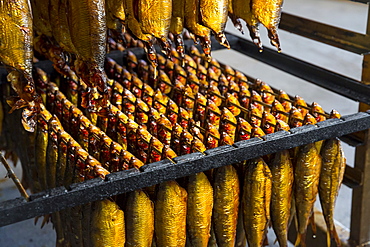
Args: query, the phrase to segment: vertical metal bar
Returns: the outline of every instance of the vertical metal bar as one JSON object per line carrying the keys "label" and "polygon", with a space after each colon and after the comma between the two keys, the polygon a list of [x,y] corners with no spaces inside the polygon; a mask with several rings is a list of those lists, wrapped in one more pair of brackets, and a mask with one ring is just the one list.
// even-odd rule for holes
{"label": "vertical metal bar", "polygon": [[[351,229],[349,243],[353,246],[370,246],[370,212],[369,208],[370,202],[370,130],[366,130],[364,134],[364,145],[356,148],[355,157],[355,167],[359,169],[363,172],[363,182],[362,186],[353,189],[352,199],[351,220]],[[364,55],[362,73],[362,83],[370,84],[370,55]],[[366,34],[370,34],[370,6],[368,3],[368,17]],[[370,106],[362,103],[359,106],[359,111],[369,110]]]}

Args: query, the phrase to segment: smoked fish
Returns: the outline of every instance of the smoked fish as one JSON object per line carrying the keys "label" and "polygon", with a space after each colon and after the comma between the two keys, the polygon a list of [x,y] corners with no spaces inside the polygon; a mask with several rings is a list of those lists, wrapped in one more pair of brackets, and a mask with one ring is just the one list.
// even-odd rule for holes
{"label": "smoked fish", "polygon": [[105,200],[92,203],[91,228],[91,243],[93,247],[114,246],[125,246],[125,233],[124,212],[120,209],[116,203],[106,198]]}
{"label": "smoked fish", "polygon": [[177,182],[173,181],[167,181],[159,185],[155,207],[155,236],[156,246],[179,247],[185,246],[186,240],[186,222],[187,200],[187,193],[185,189],[179,186]]}
{"label": "smoked fish", "polygon": [[288,226],[290,215],[291,203],[292,199],[293,183],[294,175],[293,171],[293,167],[288,150],[284,150],[275,154],[275,156],[273,160],[269,166],[271,171],[272,176],[271,179],[272,183],[271,202],[271,217],[272,225],[278,240],[279,246],[284,247],[288,246],[287,234],[288,230]]}
{"label": "smoked fish", "polygon": [[281,12],[282,8],[283,0],[252,0],[252,12],[256,19],[266,27],[268,31],[268,36],[272,45],[276,47],[280,51],[281,51],[279,38],[277,31],[280,20]]}
{"label": "smoked fish", "polygon": [[149,199],[148,195],[142,190],[138,190],[131,192],[126,195],[126,205],[125,216],[126,220],[125,224],[127,234],[126,237],[126,242],[125,246],[129,247],[138,246],[146,247],[150,247],[152,244],[154,229],[154,206],[153,202]]}
{"label": "smoked fish", "polygon": [[7,101],[12,108],[10,112],[24,107],[28,107],[23,110],[22,119],[22,123],[27,131],[33,132],[36,124],[36,113],[39,112],[39,105],[42,99],[37,94],[32,76],[33,42],[33,28],[31,8],[29,0],[0,0],[0,62],[6,65],[9,72],[7,78],[13,88],[19,96],[10,98]]}
{"label": "smoked fish", "polygon": [[314,143],[301,146],[296,157],[296,163],[294,173],[294,184],[295,188],[294,195],[296,207],[296,214],[298,221],[298,236],[295,245],[296,246],[299,244],[304,247],[307,227],[313,210],[314,203],[316,199],[318,192],[319,179],[320,175],[322,159]]}
{"label": "smoked fish", "polygon": [[225,246],[234,246],[236,239],[236,232],[238,215],[239,203],[240,190],[239,183],[239,178],[236,170],[233,165],[229,165],[218,168],[213,170],[214,204],[213,213],[212,218],[214,230],[218,246],[222,247]]}
{"label": "smoked fish", "polygon": [[215,37],[220,43],[222,45],[229,49],[230,49],[230,45],[225,36],[224,31],[226,23],[228,16],[228,0],[199,0],[199,5],[201,18],[201,22],[207,27],[211,29],[215,35]]}
{"label": "smoked fish", "polygon": [[251,247],[262,247],[265,239],[270,218],[271,183],[272,174],[269,168],[262,158],[257,158],[249,161],[246,168],[243,190],[242,203],[244,226],[247,238],[248,246]]}
{"label": "smoked fish", "polygon": [[189,176],[188,180],[187,189],[188,194],[187,209],[187,237],[190,243],[190,246],[199,247],[207,247],[210,236],[211,218],[212,214],[213,202],[213,189],[206,175],[202,172]]}
{"label": "smoked fish", "polygon": [[322,162],[321,173],[319,183],[319,196],[324,216],[325,221],[327,226],[327,246],[331,246],[331,238],[333,238],[338,246],[341,246],[341,243],[336,231],[334,221],[334,208],[337,196],[343,179],[345,168],[346,162],[341,145],[340,140],[336,138],[325,141],[321,151],[322,158]]}

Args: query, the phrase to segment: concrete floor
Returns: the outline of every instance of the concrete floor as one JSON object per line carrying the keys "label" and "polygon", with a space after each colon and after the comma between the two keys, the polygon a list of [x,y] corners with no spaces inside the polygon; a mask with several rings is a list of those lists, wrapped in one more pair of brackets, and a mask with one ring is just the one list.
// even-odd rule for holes
{"label": "concrete floor", "polygon": [[[259,78],[276,88],[282,89],[291,95],[301,95],[308,103],[316,101],[327,111],[334,109],[345,115],[357,112],[357,103],[280,71],[266,65],[232,50],[212,52],[215,58],[254,77]],[[286,12],[354,31],[365,33],[368,9],[366,5],[345,0],[285,0],[283,8]],[[282,52],[342,74],[359,80],[361,76],[362,57],[357,55],[291,34],[280,30],[279,34],[282,45]],[[0,246],[6,247],[31,246],[53,246],[55,242],[55,235],[50,224],[40,230],[40,222],[35,226],[32,219],[12,225],[0,228]],[[336,205],[335,217],[344,227],[349,228],[350,222],[351,197],[353,193],[346,186],[342,186]],[[10,180],[2,179],[0,183],[0,202],[20,196]],[[354,149],[345,145],[344,146],[348,164],[354,164]],[[266,31],[261,27],[261,34],[264,45],[269,46]],[[4,168],[0,166],[0,179],[4,177],[6,173]],[[239,34],[232,26],[228,25],[227,30]],[[274,239],[271,234],[270,243]],[[15,170],[20,174],[19,167]],[[269,246],[278,246],[272,244]]]}

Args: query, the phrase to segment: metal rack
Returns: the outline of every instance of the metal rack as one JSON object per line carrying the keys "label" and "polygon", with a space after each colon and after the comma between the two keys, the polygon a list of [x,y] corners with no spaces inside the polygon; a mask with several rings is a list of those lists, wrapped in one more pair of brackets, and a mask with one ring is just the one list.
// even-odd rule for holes
{"label": "metal rack", "polygon": [[[337,119],[332,119],[313,125],[296,128],[288,132],[283,131],[268,135],[262,139],[256,138],[236,143],[232,146],[224,146],[201,153],[195,153],[178,157],[172,161],[166,160],[146,165],[139,170],[135,169],[114,173],[107,176],[105,180],[95,179],[72,185],[68,188],[61,187],[31,195],[29,202],[19,198],[0,203],[0,227],[37,216],[48,214],[65,208],[83,204],[159,183],[164,181],[171,180],[214,168],[234,163],[321,140],[336,137],[341,137],[356,147],[355,168],[347,166],[344,183],[353,189],[351,224],[351,230],[349,242],[352,246],[370,246],[370,210],[366,210],[370,202],[370,137],[368,129],[370,129],[370,86],[365,85],[370,83],[370,28],[370,9],[368,4],[369,11],[367,33],[361,34],[305,19],[288,14],[282,14],[281,29],[352,52],[363,55],[364,61],[362,81],[357,81],[287,55],[279,54],[273,50],[264,47],[264,52],[260,53],[253,43],[231,34],[226,34],[232,49],[310,82],[318,85],[349,98],[360,102],[360,112]],[[120,63],[124,63],[125,53],[119,52],[114,52],[109,55]],[[214,40],[212,50],[223,49]],[[38,64],[45,69],[50,68],[50,64],[46,63]],[[362,0],[357,2],[370,3]],[[0,82],[2,72],[0,69]]]}

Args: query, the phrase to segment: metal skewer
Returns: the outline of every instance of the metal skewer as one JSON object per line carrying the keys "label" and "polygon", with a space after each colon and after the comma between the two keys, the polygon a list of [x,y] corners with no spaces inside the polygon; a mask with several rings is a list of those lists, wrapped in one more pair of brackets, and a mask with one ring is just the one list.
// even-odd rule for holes
{"label": "metal skewer", "polygon": [[21,195],[28,201],[29,201],[29,196],[18,178],[12,169],[9,165],[8,163],[1,152],[0,153],[0,158],[1,164],[2,162],[8,172],[7,176],[11,178],[17,187]]}

